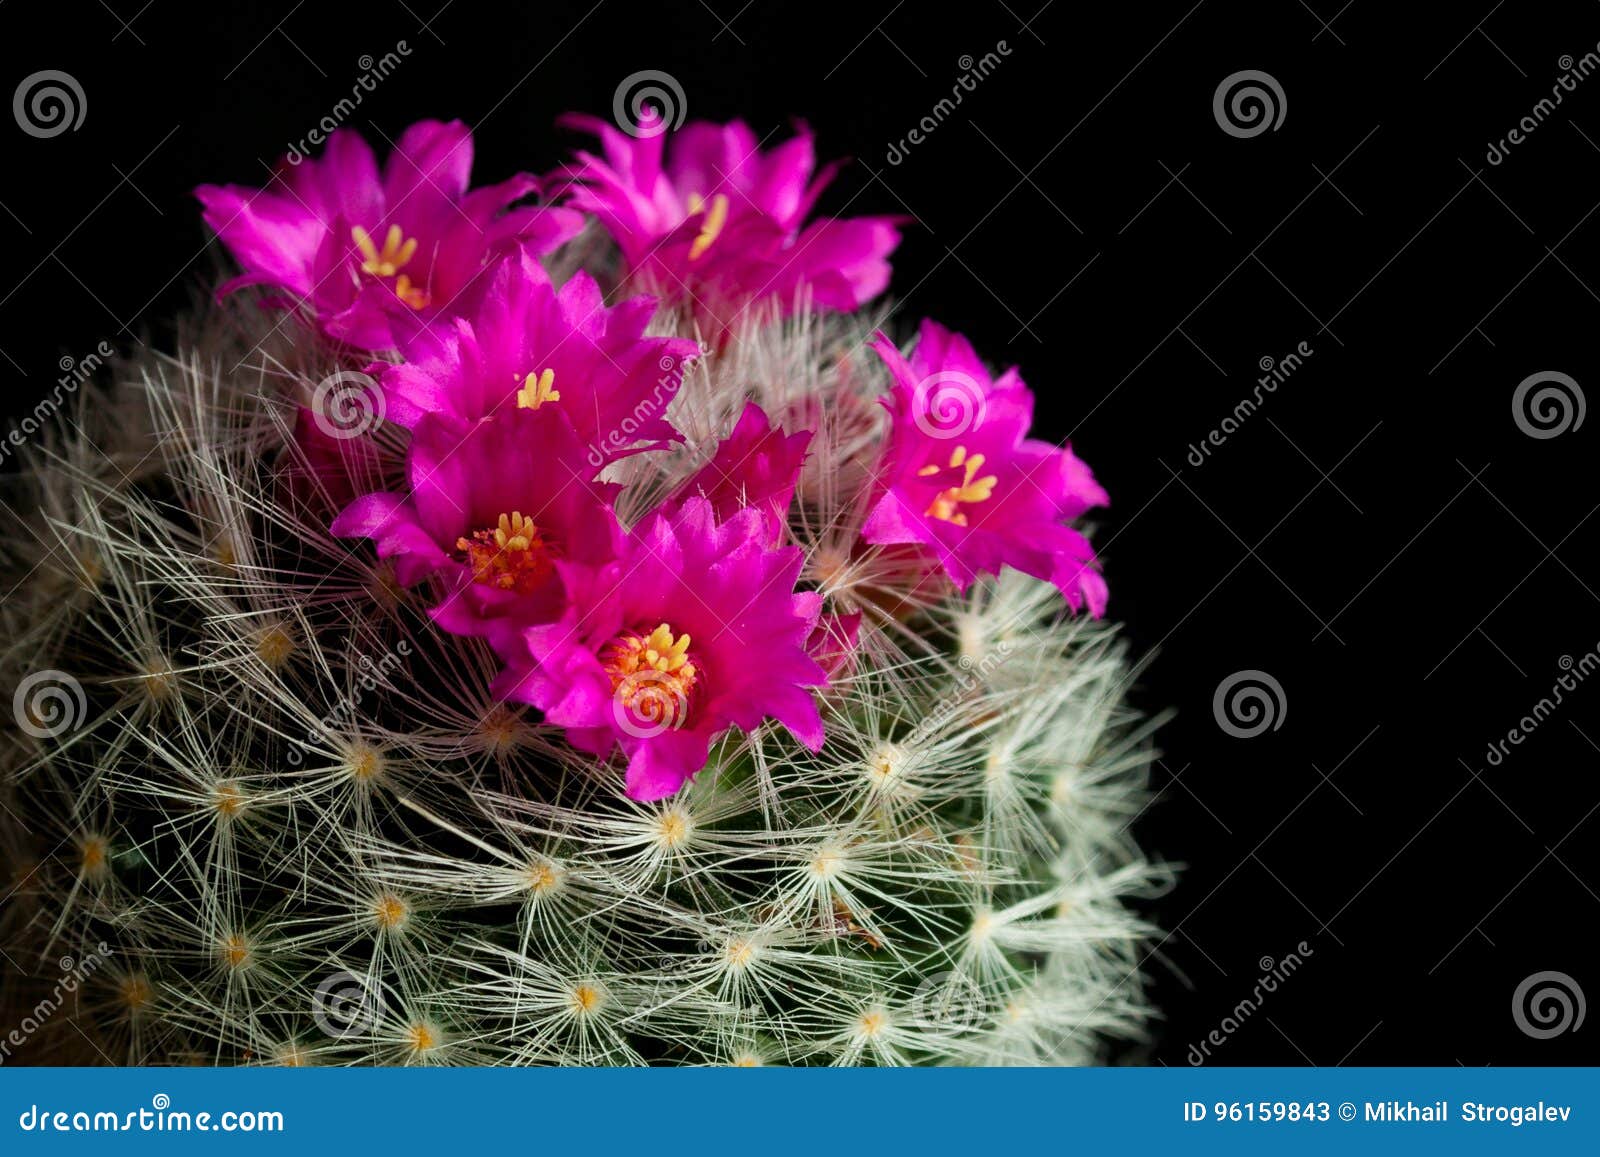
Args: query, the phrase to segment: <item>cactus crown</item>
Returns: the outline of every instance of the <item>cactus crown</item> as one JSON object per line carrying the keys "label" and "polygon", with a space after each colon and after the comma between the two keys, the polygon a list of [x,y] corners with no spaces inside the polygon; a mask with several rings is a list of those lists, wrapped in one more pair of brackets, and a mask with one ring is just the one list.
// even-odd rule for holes
{"label": "cactus crown", "polygon": [[[858,316],[759,317],[687,372],[669,413],[685,444],[612,463],[624,523],[691,479],[752,397],[773,415],[805,409],[815,431],[783,534],[805,551],[800,583],[862,622],[854,653],[818,697],[829,739],[813,752],[775,724],[725,733],[684,791],[649,803],[625,796],[616,762],[578,753],[532,711],[490,693],[497,662],[484,640],[440,632],[424,613],[424,587],[407,589],[365,543],[329,537],[330,482],[294,435],[297,406],[350,364],[246,304],[202,309],[183,329],[177,358],[142,352],[72,400],[62,422],[25,447],[7,489],[3,667],[19,723],[6,744],[0,830],[11,879],[0,915],[0,939],[33,976],[8,985],[25,1009],[56,982],[53,959],[98,960],[30,1041],[42,1058],[96,1063],[719,1064],[1079,1063],[1096,1059],[1107,1038],[1137,1036],[1147,1015],[1137,970],[1147,929],[1129,905],[1167,883],[1127,834],[1144,801],[1150,729],[1122,700],[1134,670],[1112,626],[1068,615],[1056,587],[1008,570],[968,590],[911,581],[904,551],[858,548],[873,464],[886,431],[884,367],[861,354],[872,328]],[[399,472],[404,434],[382,425],[345,468],[365,491],[380,489]],[[648,661],[679,680],[694,648],[667,633]],[[691,318],[664,314],[655,329],[694,337]]]}

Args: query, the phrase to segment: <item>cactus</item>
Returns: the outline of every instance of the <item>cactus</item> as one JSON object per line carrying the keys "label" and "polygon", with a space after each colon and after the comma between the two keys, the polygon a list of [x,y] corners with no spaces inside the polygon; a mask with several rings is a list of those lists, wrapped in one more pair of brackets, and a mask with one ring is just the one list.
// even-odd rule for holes
{"label": "cactus", "polygon": [[[773,723],[718,736],[706,766],[680,792],[646,802],[625,793],[617,759],[583,754],[533,709],[495,693],[497,659],[487,640],[443,631],[425,614],[430,585],[404,587],[365,542],[329,536],[343,489],[379,489],[401,471],[407,431],[363,420],[363,438],[315,442],[299,435],[307,415],[362,401],[362,358],[240,298],[197,306],[179,330],[176,357],[142,349],[66,400],[58,419],[19,449],[4,504],[3,684],[15,692],[0,786],[0,840],[10,880],[0,914],[9,1025],[27,1023],[14,1059],[111,1064],[1063,1064],[1103,1059],[1108,1041],[1140,1037],[1149,1016],[1139,969],[1151,930],[1134,908],[1169,882],[1168,870],[1143,859],[1128,830],[1144,805],[1152,725],[1123,702],[1136,669],[1113,625],[1071,615],[1057,586],[1008,570],[959,589],[933,581],[904,549],[859,547],[866,495],[888,426],[885,367],[865,353],[874,317],[801,308],[746,316],[686,370],[668,414],[683,443],[611,463],[625,525],[690,481],[751,400],[814,431],[782,535],[804,553],[801,583],[833,614],[859,616],[859,636],[831,656],[829,685],[815,692],[828,738],[815,752]],[[701,338],[694,314],[665,309],[650,332]],[[556,269],[596,264],[589,235],[556,254]]]}

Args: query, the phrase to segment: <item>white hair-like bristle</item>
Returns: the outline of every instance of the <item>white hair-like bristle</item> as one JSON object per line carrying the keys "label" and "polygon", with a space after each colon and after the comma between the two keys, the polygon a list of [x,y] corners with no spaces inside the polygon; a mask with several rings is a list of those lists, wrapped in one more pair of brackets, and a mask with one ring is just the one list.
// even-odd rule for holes
{"label": "white hair-like bristle", "polygon": [[[803,578],[839,611],[863,613],[859,653],[822,696],[827,744],[811,754],[777,727],[726,735],[689,788],[656,804],[626,799],[618,768],[575,753],[530,710],[498,702],[487,690],[498,664],[483,642],[437,632],[424,614],[428,590],[403,591],[365,545],[327,535],[327,501],[294,439],[295,408],[339,368],[287,318],[240,303],[208,307],[184,323],[177,357],[139,352],[17,452],[19,469],[5,478],[0,666],[20,712],[0,765],[0,850],[7,864],[0,942],[31,973],[7,987],[31,1003],[62,958],[107,958],[30,1036],[38,1056],[86,1063],[427,1064],[1054,1064],[1093,1062],[1110,1039],[1138,1037],[1148,1016],[1138,970],[1151,929],[1134,911],[1169,875],[1142,858],[1127,829],[1145,805],[1151,727],[1123,701],[1136,670],[1112,626],[1069,616],[1053,587],[1009,572],[958,597],[907,582],[903,556],[859,547],[867,485],[886,426],[883,370],[863,349],[874,319],[801,313],[757,319],[691,368],[669,411],[686,444],[614,464],[626,522],[687,482],[752,399],[788,431],[815,430],[788,531],[807,556]],[[380,429],[362,483],[375,488],[400,474],[403,436]],[[656,328],[696,336],[689,321],[663,313]]]}

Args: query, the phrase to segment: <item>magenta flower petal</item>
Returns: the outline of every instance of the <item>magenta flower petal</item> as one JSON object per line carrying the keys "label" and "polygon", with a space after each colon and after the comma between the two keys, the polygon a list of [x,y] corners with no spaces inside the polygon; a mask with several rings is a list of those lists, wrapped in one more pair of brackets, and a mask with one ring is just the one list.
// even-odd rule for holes
{"label": "magenta flower petal", "polygon": [[312,313],[328,335],[367,349],[386,349],[452,309],[455,300],[470,289],[492,256],[525,248],[536,255],[547,252],[582,229],[581,214],[552,207],[507,209],[538,186],[527,174],[487,189],[467,191],[473,151],[470,131],[460,122],[423,121],[406,129],[380,173],[370,146],[348,129],[333,132],[320,159],[285,158],[264,188],[202,185],[196,191],[207,224],[240,263],[245,273],[227,288],[256,283],[276,287]]}
{"label": "magenta flower petal", "polygon": [[869,217],[804,224],[815,200],[836,171],[833,165],[817,175],[813,136],[802,124],[795,137],[763,153],[754,132],[741,121],[723,125],[695,121],[675,133],[647,132],[635,137],[592,117],[567,117],[565,123],[600,137],[601,155],[580,151],[560,175],[569,187],[568,204],[594,215],[617,242],[630,273],[656,291],[693,303],[703,320],[725,325],[750,303],[773,299],[787,313],[807,294],[818,308],[850,311],[881,291],[888,280],[887,256],[898,245],[900,217]]}
{"label": "magenta flower petal", "polygon": [[621,532],[612,509],[616,487],[591,481],[592,471],[568,422],[556,411],[515,410],[496,420],[468,423],[437,414],[425,415],[415,427],[408,466],[411,495],[375,494],[356,500],[333,521],[335,536],[373,538],[381,557],[394,557],[400,581],[410,584],[430,575],[439,577],[445,594],[430,613],[449,632],[490,637],[560,616],[567,602],[567,578],[603,564],[620,550]]}
{"label": "magenta flower petal", "polygon": [[579,744],[603,754],[619,746],[629,760],[625,789],[633,798],[654,799],[677,790],[705,764],[709,745],[732,726],[751,731],[770,718],[782,723],[803,743],[815,749],[823,740],[822,720],[810,688],[825,686],[826,674],[805,649],[818,615],[815,596],[793,592],[803,557],[797,547],[773,548],[766,514],[746,508],[720,521],[710,500],[692,496],[673,512],[651,515],[630,536],[615,562],[588,572],[589,585],[571,590],[568,612],[559,623],[523,629],[515,647],[501,649],[512,668],[496,687],[512,698],[532,703]]}
{"label": "magenta flower petal", "polygon": [[380,491],[354,499],[334,520],[329,529],[335,537],[363,537],[373,540],[379,559],[393,559],[397,580],[403,585],[412,585],[449,562],[448,553],[435,542],[418,520],[416,510],[399,495]]}
{"label": "magenta flower petal", "polygon": [[692,340],[644,336],[655,309],[654,299],[633,298],[608,309],[594,280],[580,271],[557,291],[535,259],[524,255],[501,260],[486,276],[480,296],[466,315],[420,333],[401,344],[406,361],[383,369],[380,378],[390,420],[412,427],[430,412],[469,422],[524,410],[560,412],[577,433],[592,471],[614,457],[678,438],[664,416],[688,364],[700,351]]}
{"label": "magenta flower petal", "polygon": [[831,685],[848,676],[855,668],[860,629],[863,617],[861,611],[847,614],[821,613],[816,620],[806,643],[807,653],[821,666]]}
{"label": "magenta flower petal", "polygon": [[964,590],[981,574],[995,574],[1005,565],[1058,585],[1071,607],[1103,615],[1107,588],[1095,568],[1095,554],[1084,537],[1065,523],[1109,501],[1085,464],[1069,449],[1025,438],[1032,419],[1033,396],[1014,368],[993,380],[965,338],[927,320],[910,360],[880,334],[872,346],[890,370],[893,386],[884,403],[893,416],[893,426],[880,471],[879,492],[862,530],[866,541],[877,544],[913,544],[931,553],[951,580]]}
{"label": "magenta flower petal", "polygon": [[325,429],[314,412],[303,407],[296,410],[294,441],[300,452],[301,459],[291,462],[287,472],[291,492],[302,502],[330,503],[336,507],[342,507],[375,485],[381,485],[381,460],[378,448],[368,435],[345,431],[346,436],[336,437]]}
{"label": "magenta flower petal", "polygon": [[768,521],[770,541],[782,538],[788,510],[812,434],[809,430],[788,436],[771,424],[765,412],[754,403],[748,403],[731,433],[718,444],[711,460],[682,488],[682,497],[699,495],[709,500],[718,518],[728,518],[747,506],[761,511]]}

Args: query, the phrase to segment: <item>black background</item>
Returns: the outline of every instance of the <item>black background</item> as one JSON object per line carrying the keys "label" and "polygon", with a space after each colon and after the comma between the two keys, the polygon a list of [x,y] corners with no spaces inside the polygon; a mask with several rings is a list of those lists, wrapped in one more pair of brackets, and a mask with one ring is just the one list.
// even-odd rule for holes
{"label": "black background", "polygon": [[[365,66],[404,39],[411,53],[351,120],[382,150],[415,118],[461,117],[476,128],[478,183],[553,166],[573,142],[551,122],[570,109],[608,115],[618,82],[644,68],[676,77],[693,118],[747,118],[762,136],[801,116],[818,131],[822,155],[857,158],[823,202],[825,212],[913,214],[892,289],[902,336],[925,314],[966,332],[991,361],[1019,364],[1040,398],[1040,436],[1071,439],[1115,500],[1098,529],[1116,616],[1154,661],[1137,694],[1147,708],[1176,707],[1153,778],[1160,795],[1135,828],[1150,853],[1184,865],[1180,886],[1151,909],[1165,936],[1146,965],[1163,1015],[1153,1046],[1126,1059],[1179,1065],[1254,987],[1262,962],[1310,946],[1305,965],[1211,1055],[1220,1064],[1538,1064],[1596,1060],[1600,1023],[1540,1041],[1517,1029],[1512,994],[1527,975],[1557,969],[1595,996],[1598,686],[1584,685],[1497,767],[1485,754],[1600,638],[1596,418],[1550,440],[1528,437],[1512,418],[1512,392],[1529,374],[1559,370],[1600,391],[1600,75],[1588,78],[1496,166],[1485,156],[1600,38],[1600,4],[1580,3],[1413,5],[1333,0],[1094,5],[1034,0],[827,5],[728,0],[658,4],[317,3],[11,2],[0,8],[0,96],[40,69],[68,71],[84,88],[88,114],[78,130],[37,140],[0,117],[0,360],[9,412],[20,413],[99,342],[155,341],[216,268],[189,191],[199,181],[262,183],[270,163],[346,96]],[[1286,94],[1283,123],[1248,139],[1224,133],[1212,110],[1219,82],[1246,68],[1270,73]],[[1224,733],[1212,712],[1217,685],[1239,670],[1266,671],[1284,690],[1278,728],[1246,740]],[[1251,392],[1261,358],[1280,359],[1305,341],[1313,355],[1198,467],[1188,455]],[[1010,55],[897,165],[887,155],[980,58],[1004,41]]]}

